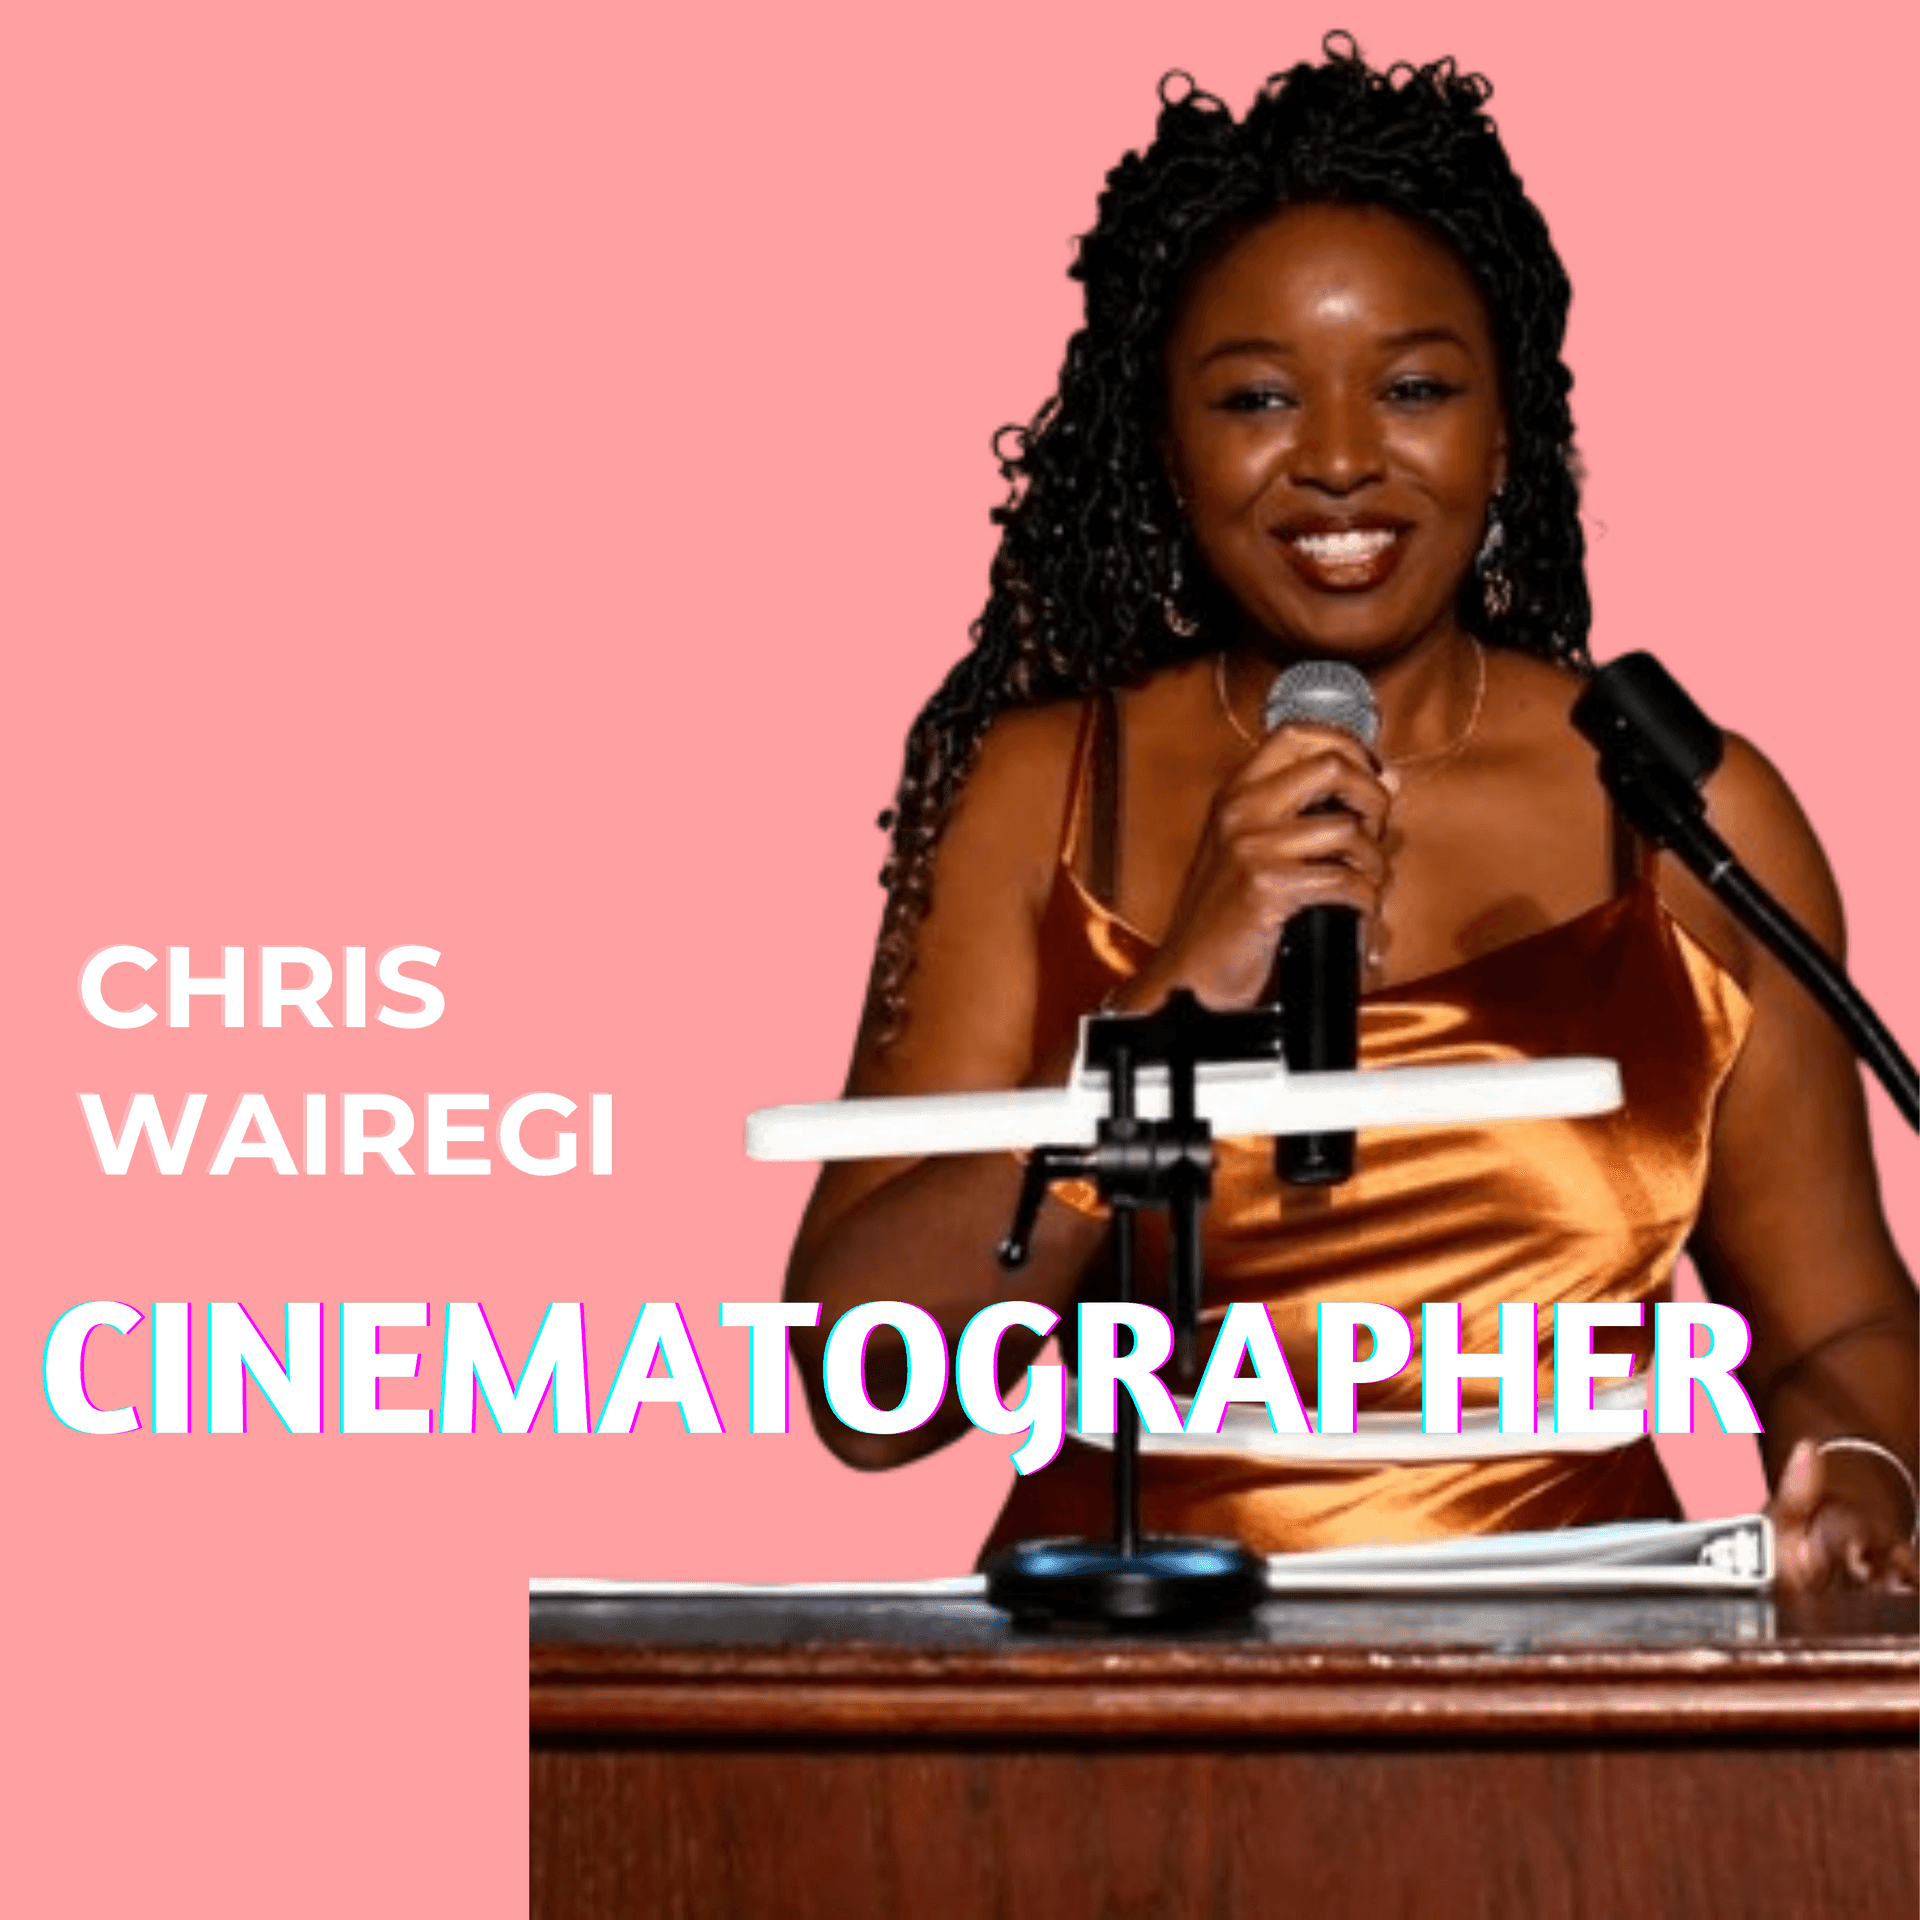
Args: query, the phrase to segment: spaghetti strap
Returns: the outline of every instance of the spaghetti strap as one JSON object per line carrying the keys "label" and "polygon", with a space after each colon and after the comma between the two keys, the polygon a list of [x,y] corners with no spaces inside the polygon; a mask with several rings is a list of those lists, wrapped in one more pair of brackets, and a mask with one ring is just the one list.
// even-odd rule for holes
{"label": "spaghetti strap", "polygon": [[1608,814],[1612,892],[1616,897],[1633,892],[1651,877],[1651,865],[1646,844],[1619,809],[1609,801]]}
{"label": "spaghetti strap", "polygon": [[1119,891],[1120,803],[1122,777],[1122,740],[1118,699],[1111,689],[1102,689],[1095,697],[1096,722],[1090,765],[1091,804],[1087,880],[1094,898],[1110,909],[1117,907]]}
{"label": "spaghetti strap", "polygon": [[1069,769],[1066,798],[1057,856],[1059,867],[1072,872],[1078,861],[1081,826],[1086,802],[1086,784],[1096,725],[1097,700],[1091,696],[1084,700]]}
{"label": "spaghetti strap", "polygon": [[1084,853],[1086,890],[1095,901],[1110,908],[1117,899],[1119,872],[1119,820],[1122,767],[1122,747],[1118,703],[1113,691],[1102,689],[1085,700],[1069,773],[1067,805],[1060,838],[1059,863],[1069,874],[1079,870]]}

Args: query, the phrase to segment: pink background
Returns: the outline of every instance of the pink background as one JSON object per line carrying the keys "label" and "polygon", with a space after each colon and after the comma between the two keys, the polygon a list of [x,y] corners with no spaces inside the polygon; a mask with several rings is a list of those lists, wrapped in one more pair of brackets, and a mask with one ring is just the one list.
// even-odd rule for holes
{"label": "pink background", "polygon": [[[524,1902],[524,1579],[533,1570],[753,1578],[956,1571],[1004,1486],[1006,1443],[980,1437],[890,1478],[853,1478],[808,1435],[690,1439],[657,1407],[630,1438],[290,1439],[257,1410],[249,1437],[83,1439],[47,1412],[37,1370],[51,1320],[80,1299],[242,1298],[275,1334],[284,1299],[432,1299],[482,1298],[516,1365],[548,1299],[586,1299],[598,1401],[640,1300],[682,1300],[730,1426],[744,1427],[744,1342],[713,1330],[714,1302],[774,1292],[809,1174],[742,1158],[743,1113],[837,1087],[880,896],[872,882],[901,733],[978,610],[998,489],[987,438],[1046,394],[1075,308],[1063,269],[1107,164],[1149,134],[1156,75],[1179,63],[1232,102],[1315,44],[1300,11],[1222,4],[1180,27],[1167,7],[999,0],[936,16],[870,3],[692,9],[669,25],[637,6],[342,3],[325,9],[83,0],[12,13],[0,44],[0,159],[9,286],[4,415],[10,1070],[3,1131],[15,1252],[2,1323],[19,1831],[7,1876],[20,1912],[516,1912]],[[1919,1034],[1910,856],[1913,446],[1920,443],[1908,219],[1920,16],[1903,3],[1831,5],[1789,30],[1742,11],[1640,4],[1568,12],[1515,3],[1341,7],[1375,58],[1453,53],[1497,79],[1496,113],[1579,288],[1571,351],[1590,486],[1597,652],[1654,646],[1711,710],[1776,756],[1824,833],[1850,901],[1856,974],[1911,1046]],[[301,1092],[487,1090],[498,1108],[530,1088],[616,1095],[617,1177],[285,1180],[257,1161],[216,1182],[201,1170],[237,1093],[264,1090],[291,1132]],[[83,1015],[74,981],[89,952],[189,942],[204,973],[220,944],[437,945],[449,1012],[426,1032],[152,1026],[112,1033]],[[99,1173],[74,1094],[211,1095],[187,1175]],[[1678,1464],[1697,1507],[1743,1505],[1759,1488],[1746,1443],[1696,1437]],[[1914,1243],[1914,1142],[1881,1125],[1895,1224]],[[146,1329],[96,1338],[95,1382],[140,1387]]]}

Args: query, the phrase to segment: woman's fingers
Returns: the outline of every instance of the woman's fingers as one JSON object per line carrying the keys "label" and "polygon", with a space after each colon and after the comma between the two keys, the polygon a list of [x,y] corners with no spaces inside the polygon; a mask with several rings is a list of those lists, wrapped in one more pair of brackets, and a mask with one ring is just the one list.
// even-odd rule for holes
{"label": "woman's fingers", "polygon": [[1821,1459],[1812,1441],[1797,1442],[1776,1484],[1769,1509],[1775,1529],[1778,1576],[1781,1587],[1793,1592],[1817,1592],[1828,1585],[1833,1570],[1828,1541],[1815,1524],[1824,1490],[1824,1475]]}
{"label": "woman's fingers", "polygon": [[1388,860],[1380,841],[1351,818],[1334,815],[1287,819],[1260,833],[1240,836],[1225,849],[1234,891],[1244,898],[1249,915],[1270,935],[1306,905],[1348,904],[1370,919],[1377,913],[1388,876]]}
{"label": "woman's fingers", "polygon": [[1776,1526],[1808,1523],[1821,1502],[1825,1488],[1825,1476],[1822,1458],[1814,1441],[1803,1439],[1795,1445],[1775,1487],[1771,1508]]}
{"label": "woman's fingers", "polygon": [[1843,1561],[1849,1584],[1863,1586],[1871,1584],[1875,1573],[1873,1559],[1866,1542],[1857,1531],[1848,1530],[1843,1533]]}
{"label": "woman's fingers", "polygon": [[1290,726],[1278,730],[1225,790],[1222,805],[1231,812],[1236,806],[1258,820],[1322,809],[1342,809],[1380,832],[1392,800],[1392,788],[1363,746],[1351,736],[1326,728]]}
{"label": "woman's fingers", "polygon": [[1903,1543],[1883,1538],[1872,1519],[1842,1501],[1832,1500],[1822,1507],[1812,1523],[1811,1534],[1820,1544],[1827,1585],[1838,1588],[1865,1588],[1894,1591],[1909,1583],[1902,1573],[1899,1555]]}
{"label": "woman's fingers", "polygon": [[1780,1585],[1787,1590],[1809,1594],[1841,1586],[1895,1591],[1912,1590],[1920,1573],[1912,1538],[1889,1533],[1884,1520],[1833,1494],[1824,1459],[1813,1441],[1797,1443],[1780,1475],[1769,1510],[1774,1521]]}
{"label": "woman's fingers", "polygon": [[1285,822],[1266,837],[1275,862],[1343,864],[1377,885],[1384,882],[1389,862],[1379,836],[1349,814],[1308,815]]}
{"label": "woman's fingers", "polygon": [[1365,770],[1374,770],[1378,765],[1372,753],[1354,734],[1346,730],[1305,722],[1290,722],[1269,732],[1242,772],[1259,778],[1289,763],[1317,755],[1334,754]]}
{"label": "woman's fingers", "polygon": [[1285,922],[1307,907],[1348,905],[1370,923],[1378,916],[1389,869],[1384,834],[1392,794],[1358,739],[1333,729],[1291,725],[1275,731],[1217,796],[1153,973],[1162,988],[1183,984],[1216,1008],[1251,1004],[1268,982],[1276,941]]}
{"label": "woman's fingers", "polygon": [[1822,1591],[1831,1583],[1832,1564],[1825,1540],[1814,1528],[1806,1525],[1778,1526],[1776,1533],[1777,1582],[1786,1592],[1811,1593]]}
{"label": "woman's fingers", "polygon": [[1898,1543],[1888,1554],[1886,1566],[1887,1577],[1886,1584],[1893,1591],[1912,1592],[1920,1583],[1920,1554],[1911,1538]]}

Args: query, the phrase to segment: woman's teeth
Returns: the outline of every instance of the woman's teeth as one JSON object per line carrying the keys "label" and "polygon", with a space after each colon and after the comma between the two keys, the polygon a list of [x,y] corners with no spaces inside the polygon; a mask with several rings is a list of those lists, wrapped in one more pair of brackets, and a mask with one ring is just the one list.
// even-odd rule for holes
{"label": "woman's teeth", "polygon": [[1372,560],[1385,552],[1397,536],[1393,529],[1380,528],[1297,535],[1294,545],[1315,563],[1333,565],[1353,565]]}

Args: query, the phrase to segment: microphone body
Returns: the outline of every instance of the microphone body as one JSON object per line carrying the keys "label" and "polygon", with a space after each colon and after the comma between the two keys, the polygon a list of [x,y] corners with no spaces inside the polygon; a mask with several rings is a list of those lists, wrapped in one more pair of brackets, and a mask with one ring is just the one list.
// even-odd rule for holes
{"label": "microphone body", "polygon": [[[1345,905],[1318,905],[1294,914],[1283,931],[1263,998],[1279,1007],[1285,1060],[1290,1071],[1351,1071],[1357,1064],[1361,967],[1359,914]],[[1293,721],[1308,721],[1349,732],[1371,749],[1380,729],[1377,708],[1365,676],[1343,663],[1309,660],[1282,672],[1269,694],[1264,715],[1268,730]],[[1356,1136],[1346,1132],[1279,1135],[1275,1142],[1276,1173],[1284,1184],[1299,1186],[1331,1186],[1352,1177]]]}
{"label": "microphone body", "polygon": [[[1349,1071],[1356,1066],[1360,983],[1359,916],[1352,907],[1324,904],[1304,909],[1286,925],[1277,951],[1266,997],[1280,1006],[1284,1057],[1290,1071]],[[1338,1185],[1353,1176],[1357,1137],[1346,1133],[1281,1134],[1275,1141],[1278,1178],[1290,1186]]]}

